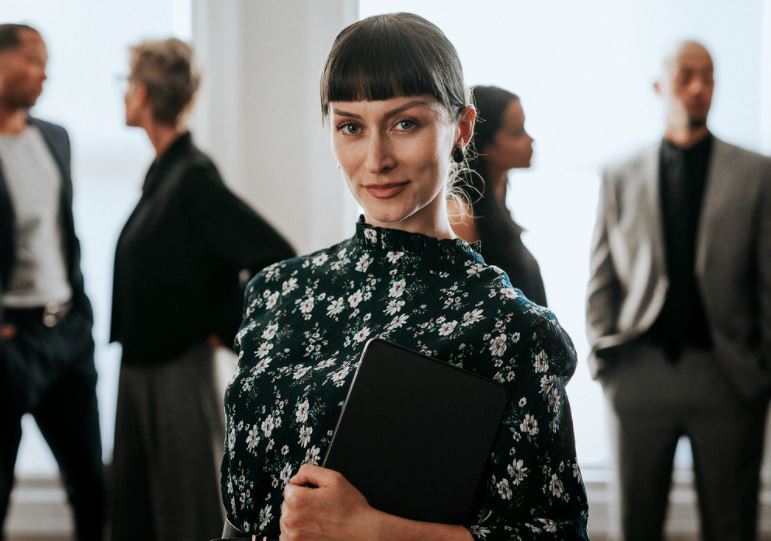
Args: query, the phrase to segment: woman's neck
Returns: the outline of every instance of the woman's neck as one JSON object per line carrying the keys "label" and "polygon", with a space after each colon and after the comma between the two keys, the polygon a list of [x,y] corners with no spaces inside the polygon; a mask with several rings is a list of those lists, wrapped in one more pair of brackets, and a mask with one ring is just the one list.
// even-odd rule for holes
{"label": "woman's neck", "polygon": [[174,125],[163,124],[156,121],[152,121],[143,126],[156,152],[156,159],[158,159],[173,142],[187,130],[182,124]]}
{"label": "woman's neck", "polygon": [[490,193],[484,195],[492,195],[497,203],[502,206],[505,206],[506,202],[506,198],[508,178],[507,174],[509,169],[492,169],[488,171],[488,177],[487,182],[490,184],[485,188],[490,190]]}
{"label": "woman's neck", "polygon": [[448,212],[447,197],[447,192],[443,189],[430,203],[407,218],[397,222],[379,221],[365,210],[365,219],[368,224],[377,227],[400,230],[411,233],[416,233],[440,239],[453,239],[458,238],[451,226]]}

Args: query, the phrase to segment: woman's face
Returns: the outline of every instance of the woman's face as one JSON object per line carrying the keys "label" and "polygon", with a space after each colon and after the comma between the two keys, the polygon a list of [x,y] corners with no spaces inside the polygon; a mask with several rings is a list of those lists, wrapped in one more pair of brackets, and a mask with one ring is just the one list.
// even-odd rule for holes
{"label": "woman's face", "polygon": [[474,111],[469,107],[460,121],[454,121],[444,107],[431,96],[409,96],[378,101],[330,102],[330,119],[332,148],[350,190],[363,209],[368,223],[372,225],[428,234],[433,234],[446,218],[446,189],[453,148],[465,145],[473,132]]}
{"label": "woman's face", "polygon": [[519,100],[513,100],[504,110],[500,127],[495,133],[493,140],[482,152],[491,169],[504,170],[515,168],[530,168],[533,151],[533,138],[525,131],[525,116]]}

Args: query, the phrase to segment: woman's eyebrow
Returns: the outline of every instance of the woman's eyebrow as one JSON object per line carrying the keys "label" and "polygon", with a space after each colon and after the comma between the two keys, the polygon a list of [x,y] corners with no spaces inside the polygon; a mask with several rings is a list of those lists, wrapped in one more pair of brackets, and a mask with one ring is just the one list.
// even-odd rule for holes
{"label": "woman's eyebrow", "polygon": [[[394,109],[384,114],[385,119],[397,115],[405,110],[418,106],[429,106],[429,104],[422,100],[413,100]],[[336,108],[331,109],[335,115],[359,119],[362,119],[361,115],[340,109]]]}

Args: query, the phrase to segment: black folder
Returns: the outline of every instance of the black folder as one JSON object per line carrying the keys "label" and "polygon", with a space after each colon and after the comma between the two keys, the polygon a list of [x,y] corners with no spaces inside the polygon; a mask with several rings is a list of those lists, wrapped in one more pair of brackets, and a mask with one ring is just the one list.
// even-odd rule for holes
{"label": "black folder", "polygon": [[367,498],[370,505],[379,510],[409,519],[450,524],[461,524],[467,516],[508,401],[508,391],[503,385],[376,337],[367,343],[350,389],[323,465],[341,473]]}

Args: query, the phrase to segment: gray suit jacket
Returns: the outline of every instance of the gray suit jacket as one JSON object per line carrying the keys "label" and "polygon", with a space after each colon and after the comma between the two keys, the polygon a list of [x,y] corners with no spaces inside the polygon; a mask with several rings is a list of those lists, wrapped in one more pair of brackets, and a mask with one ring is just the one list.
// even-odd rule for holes
{"label": "gray suit jacket", "polygon": [[[709,165],[702,210],[698,227],[695,270],[713,340],[716,355],[737,390],[747,399],[761,396],[771,388],[771,217],[771,159],[715,139]],[[611,363],[622,361],[618,354],[619,348],[647,331],[656,319],[663,305],[668,287],[659,192],[659,142],[622,162],[608,167],[603,171],[597,221],[592,244],[591,268],[587,304],[587,332],[591,348],[589,363],[593,377],[598,378]]]}

